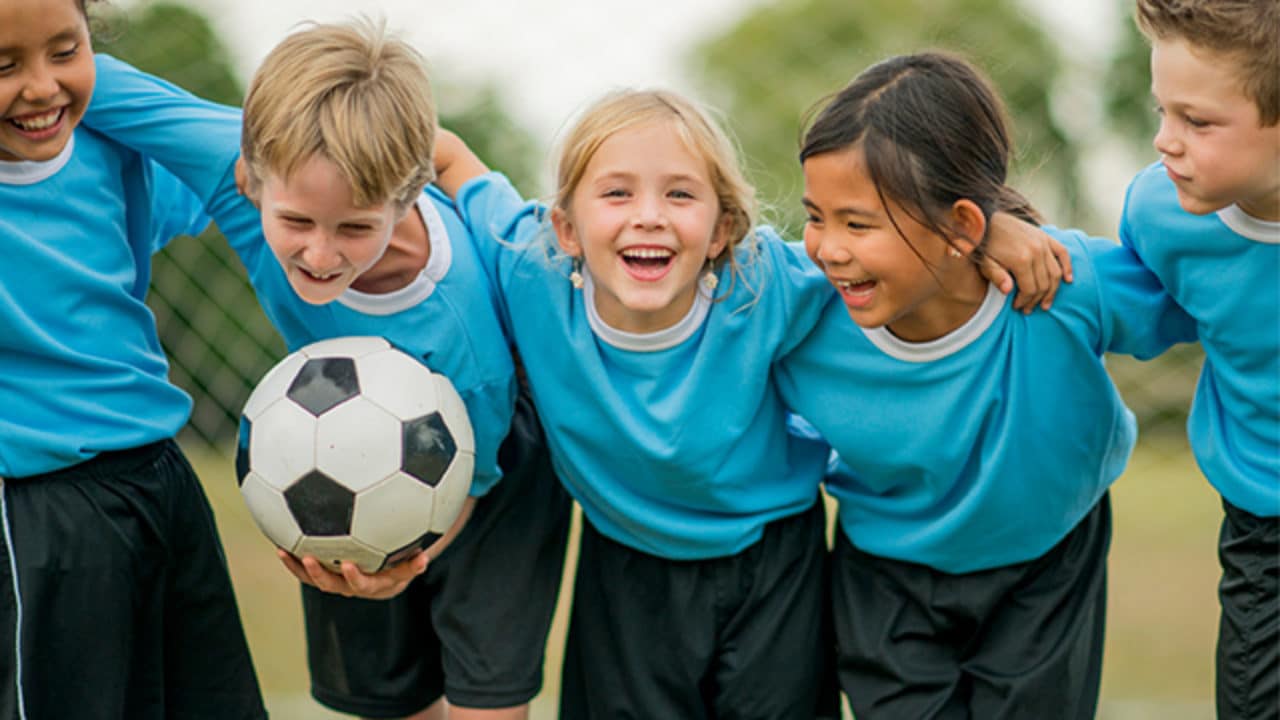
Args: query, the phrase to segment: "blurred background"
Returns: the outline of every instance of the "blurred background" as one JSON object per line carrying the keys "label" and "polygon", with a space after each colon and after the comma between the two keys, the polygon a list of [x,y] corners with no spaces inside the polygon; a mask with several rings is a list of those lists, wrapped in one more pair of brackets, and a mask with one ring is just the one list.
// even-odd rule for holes
{"label": "blurred background", "polygon": [[[266,52],[302,20],[340,21],[356,12],[384,19],[428,58],[443,123],[461,134],[490,165],[507,173],[527,196],[549,191],[549,160],[558,130],[586,103],[615,86],[666,86],[688,93],[715,109],[736,137],[772,224],[799,238],[801,176],[795,158],[805,112],[880,57],[928,48],[946,48],[974,59],[994,79],[1010,108],[1018,147],[1013,181],[1053,223],[1115,238],[1125,185],[1140,168],[1155,160],[1146,47],[1133,25],[1129,0],[754,0],[556,0],[462,3],[415,0],[311,1],[200,0],[152,2],[115,1],[95,7],[96,50],[110,52],[209,99],[239,105],[247,79]],[[1199,348],[1180,348],[1152,362],[1110,357],[1107,365],[1141,424],[1141,446],[1113,494],[1115,530],[1111,560],[1110,611],[1101,716],[1105,720],[1211,718],[1213,641],[1216,633],[1216,532],[1222,509],[1187,449],[1183,427],[1201,359]],[[285,351],[259,309],[240,265],[213,228],[200,238],[175,240],[156,260],[151,298],[175,380],[197,399],[192,419],[182,438],[215,504],[250,640],[274,719],[334,718],[308,699],[297,590],[248,517],[236,491],[230,458],[240,407],[255,382]],[[548,652],[547,686],[535,705],[535,718],[553,718],[564,616],[559,617]]]}

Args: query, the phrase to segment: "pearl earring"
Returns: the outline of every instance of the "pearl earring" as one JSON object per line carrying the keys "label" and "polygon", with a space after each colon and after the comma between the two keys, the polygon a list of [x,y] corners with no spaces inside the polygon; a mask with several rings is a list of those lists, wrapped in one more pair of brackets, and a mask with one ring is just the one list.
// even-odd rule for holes
{"label": "pearl earring", "polygon": [[700,279],[700,283],[704,289],[710,293],[714,292],[718,286],[719,282],[718,278],[714,272],[714,270],[709,267]]}
{"label": "pearl earring", "polygon": [[584,278],[581,272],[582,262],[581,258],[574,257],[573,262],[573,268],[569,276],[570,284],[576,289],[582,289],[584,286]]}

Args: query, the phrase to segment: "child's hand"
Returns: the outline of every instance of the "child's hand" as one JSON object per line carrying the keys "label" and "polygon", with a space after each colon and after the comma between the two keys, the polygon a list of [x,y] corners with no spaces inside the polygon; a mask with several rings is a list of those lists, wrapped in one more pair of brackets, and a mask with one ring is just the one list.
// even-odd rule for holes
{"label": "child's hand", "polygon": [[1001,211],[992,215],[985,256],[978,267],[984,276],[1006,294],[1012,291],[1015,279],[1019,291],[1013,303],[1014,308],[1029,314],[1037,304],[1044,310],[1050,309],[1061,280],[1071,282],[1073,278],[1070,258],[1066,248],[1037,227]]}
{"label": "child's hand", "polygon": [[428,553],[420,551],[402,562],[373,574],[365,574],[353,563],[346,561],[342,563],[341,574],[330,571],[312,556],[306,556],[300,560],[283,550],[277,549],[277,554],[286,568],[300,581],[324,591],[344,596],[378,600],[391,598],[401,593],[413,579],[425,571],[428,564]]}

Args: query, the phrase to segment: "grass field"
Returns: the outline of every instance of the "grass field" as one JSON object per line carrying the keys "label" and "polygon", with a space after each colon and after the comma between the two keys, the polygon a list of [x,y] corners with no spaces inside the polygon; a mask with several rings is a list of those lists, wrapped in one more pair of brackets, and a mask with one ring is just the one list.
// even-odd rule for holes
{"label": "grass field", "polygon": [[[1113,491],[1115,530],[1110,561],[1110,609],[1102,694],[1101,720],[1199,720],[1212,718],[1212,660],[1217,618],[1216,583],[1216,540],[1221,511],[1218,497],[1199,474],[1182,438],[1147,438]],[[250,642],[273,720],[323,720],[346,717],[326,712],[308,698],[297,583],[277,562],[269,544],[254,526],[236,490],[231,462],[226,456],[192,451],[191,456],[203,478],[217,515]],[[554,719],[567,592],[563,593],[548,653],[546,688],[534,703],[534,720]]]}

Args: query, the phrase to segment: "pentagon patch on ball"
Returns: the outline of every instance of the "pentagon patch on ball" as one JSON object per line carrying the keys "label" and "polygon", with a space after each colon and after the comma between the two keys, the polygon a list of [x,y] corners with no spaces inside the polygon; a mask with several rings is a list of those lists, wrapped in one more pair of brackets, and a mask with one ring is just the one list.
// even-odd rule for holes
{"label": "pentagon patch on ball", "polygon": [[379,337],[344,337],[313,343],[285,357],[260,380],[243,409],[235,467],[241,492],[256,523],[273,543],[296,556],[312,555],[335,571],[343,560],[353,561],[363,572],[377,572],[437,540],[454,523],[468,495],[474,464],[474,439],[466,408],[451,382]]}

